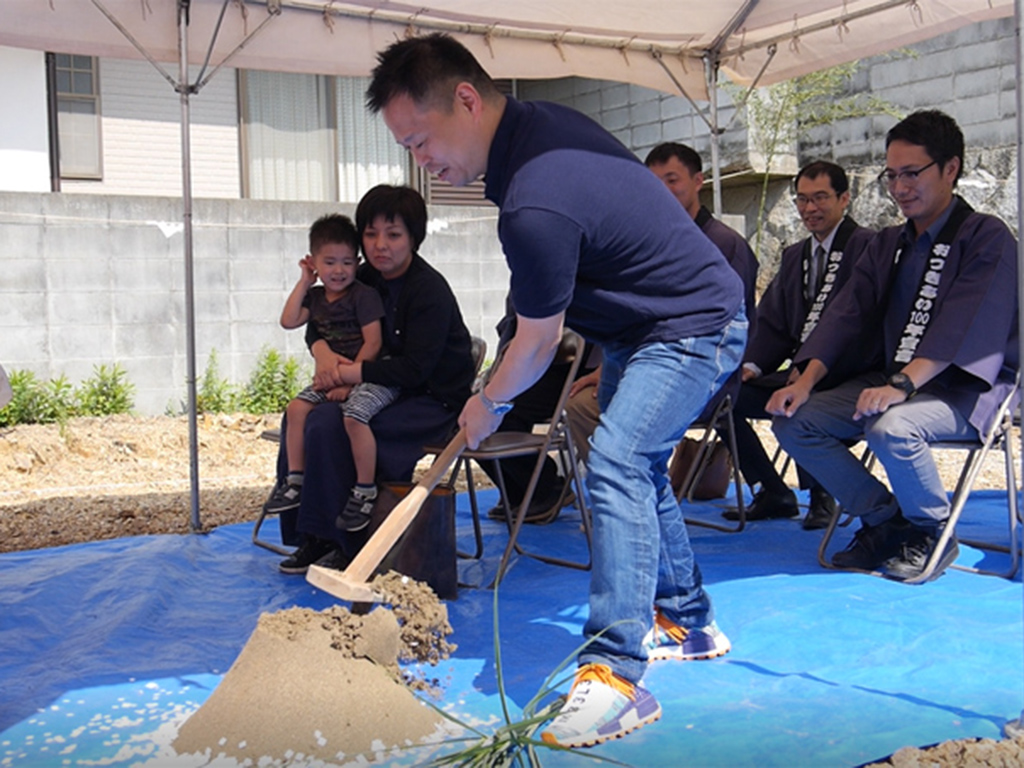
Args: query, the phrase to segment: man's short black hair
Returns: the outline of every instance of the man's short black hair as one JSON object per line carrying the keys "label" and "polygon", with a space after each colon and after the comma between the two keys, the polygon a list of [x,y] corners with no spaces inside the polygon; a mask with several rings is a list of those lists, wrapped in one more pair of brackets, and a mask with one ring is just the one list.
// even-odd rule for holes
{"label": "man's short black hair", "polygon": [[678,159],[690,172],[692,176],[702,172],[702,160],[699,154],[689,146],[676,142],[666,142],[656,146],[649,152],[644,161],[646,166],[662,165],[674,158]]}
{"label": "man's short black hair", "polygon": [[417,251],[426,236],[427,212],[424,200],[418,192],[410,187],[381,184],[374,187],[367,192],[358,203],[356,211],[356,228],[361,239],[365,231],[378,217],[383,216],[387,222],[392,222],[399,217],[408,231],[413,244],[413,250]]}
{"label": "man's short black hair", "polygon": [[911,114],[891,128],[886,135],[886,149],[894,141],[902,141],[923,147],[928,156],[941,167],[955,157],[960,160],[954,186],[962,173],[964,162],[964,138],[961,129],[953,118],[938,110],[923,110]]}
{"label": "man's short black hair", "polygon": [[824,175],[828,176],[833,190],[838,197],[849,190],[849,183],[846,171],[840,166],[829,161],[819,160],[810,163],[801,168],[794,179],[793,186],[795,190],[800,179],[805,178],[812,180]]}
{"label": "man's short black hair", "polygon": [[500,95],[492,80],[470,51],[448,34],[434,33],[421,37],[414,37],[396,42],[377,54],[378,63],[371,73],[371,82],[366,93],[366,106],[373,113],[379,112],[396,96],[407,95],[419,106],[428,106],[448,112],[452,110],[452,95],[458,82],[469,82],[486,100]]}
{"label": "man's short black hair", "polygon": [[346,216],[334,213],[319,217],[311,226],[309,232],[309,251],[311,255],[315,256],[318,250],[327,244],[343,244],[351,246],[355,254],[359,253],[360,238],[351,219]]}

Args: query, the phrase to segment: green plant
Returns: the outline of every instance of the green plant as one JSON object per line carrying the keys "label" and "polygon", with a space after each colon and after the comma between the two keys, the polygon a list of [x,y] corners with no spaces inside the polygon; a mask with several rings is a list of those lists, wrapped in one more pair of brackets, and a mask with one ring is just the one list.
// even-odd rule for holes
{"label": "green plant", "polygon": [[118,364],[109,367],[104,364],[94,366],[92,377],[82,382],[75,394],[78,415],[101,416],[129,413],[134,406],[135,386],[127,379],[127,372]]}
{"label": "green plant", "polygon": [[197,412],[202,413],[221,413],[234,411],[239,397],[239,392],[228,380],[220,376],[216,350],[212,349],[205,369],[197,391]]}
{"label": "green plant", "polygon": [[[426,702],[445,718],[473,734],[469,737],[450,739],[448,744],[466,744],[462,749],[433,759],[427,764],[428,768],[440,768],[444,766],[470,766],[476,768],[496,768],[500,766],[529,766],[533,768],[541,766],[539,748],[560,751],[572,751],[565,747],[545,742],[537,738],[537,731],[547,722],[557,715],[565,699],[557,694],[557,689],[571,680],[573,674],[565,674],[568,667],[587,646],[611,628],[605,629],[579,646],[556,667],[543,682],[539,690],[522,709],[522,716],[519,720],[512,718],[506,694],[501,654],[498,603],[498,586],[493,588],[493,623],[495,664],[497,687],[504,723],[489,734],[460,720],[431,702]],[[575,751],[573,755],[616,765],[627,765],[613,759],[590,753]]]}
{"label": "green plant", "polygon": [[51,423],[57,421],[60,414],[68,414],[72,407],[67,379],[62,376],[54,382],[48,384],[40,381],[30,370],[15,370],[10,372],[9,379],[12,391],[12,401],[0,411],[0,426],[30,423]]}
{"label": "green plant", "polygon": [[[773,164],[784,147],[791,146],[815,127],[829,125],[841,119],[885,114],[900,117],[901,113],[893,104],[869,93],[848,94],[848,87],[859,67],[859,62],[854,61],[812,73],[751,91],[745,105],[752,146],[764,157],[764,169],[757,216],[754,249],[759,254]],[[725,85],[736,97],[739,92],[736,87]]]}
{"label": "green plant", "polygon": [[301,367],[293,358],[286,359],[274,349],[264,348],[248,381],[244,387],[240,397],[239,404],[242,410],[249,413],[263,414],[281,412],[301,388]]}

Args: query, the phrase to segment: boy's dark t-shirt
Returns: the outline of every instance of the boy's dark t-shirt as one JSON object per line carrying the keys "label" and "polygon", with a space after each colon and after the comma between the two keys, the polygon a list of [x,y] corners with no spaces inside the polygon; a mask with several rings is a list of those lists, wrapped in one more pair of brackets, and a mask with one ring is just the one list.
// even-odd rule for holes
{"label": "boy's dark t-shirt", "polygon": [[350,359],[355,359],[363,343],[362,327],[382,318],[384,314],[384,308],[379,292],[355,280],[345,293],[333,302],[327,302],[324,288],[320,285],[313,286],[307,293],[302,305],[311,311],[307,323],[314,326],[318,335],[327,342],[331,350]]}

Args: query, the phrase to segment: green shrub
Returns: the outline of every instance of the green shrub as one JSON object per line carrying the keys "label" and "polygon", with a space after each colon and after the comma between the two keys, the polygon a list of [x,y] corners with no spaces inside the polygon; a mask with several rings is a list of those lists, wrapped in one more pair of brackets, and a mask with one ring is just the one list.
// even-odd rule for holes
{"label": "green shrub", "polygon": [[[30,370],[15,370],[8,372],[13,395],[11,402],[0,410],[0,428],[20,424],[65,422],[73,416],[102,416],[132,412],[134,405],[135,386],[128,380],[126,371],[119,364],[94,366],[93,375],[75,388],[64,374],[45,382],[39,380]],[[197,388],[197,412],[202,413],[218,413],[240,411],[256,414],[280,413],[311,378],[311,372],[293,357],[284,357],[276,350],[264,348],[245,387],[238,387],[220,376],[216,352],[211,351],[207,366]],[[178,414],[188,411],[183,403]],[[175,415],[169,405],[167,415]]]}
{"label": "green shrub", "polygon": [[134,406],[135,387],[127,378],[127,372],[116,362],[111,368],[103,364],[94,367],[92,377],[82,382],[76,392],[77,410],[80,415],[101,416],[130,413]]}
{"label": "green shrub", "polygon": [[285,359],[275,349],[263,348],[254,370],[242,391],[239,404],[242,411],[257,414],[277,413],[284,410],[290,400],[301,390],[304,377],[301,365],[292,358]]}
{"label": "green shrub", "polygon": [[64,375],[43,383],[30,371],[11,371],[9,378],[12,390],[12,401],[0,411],[0,426],[8,426],[24,423],[63,423],[77,414],[74,388]]}
{"label": "green shrub", "polygon": [[239,390],[226,379],[220,376],[216,350],[212,349],[209,356],[207,364],[197,390],[197,413],[218,413],[233,412],[239,399]]}

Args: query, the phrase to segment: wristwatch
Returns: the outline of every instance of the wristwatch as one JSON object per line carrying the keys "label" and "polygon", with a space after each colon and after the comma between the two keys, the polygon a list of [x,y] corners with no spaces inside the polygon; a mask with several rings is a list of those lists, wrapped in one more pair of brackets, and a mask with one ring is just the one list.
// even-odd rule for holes
{"label": "wristwatch", "polygon": [[481,387],[479,394],[482,403],[488,412],[496,416],[502,416],[508,413],[514,406],[514,402],[495,402],[488,397],[485,392],[485,387]]}
{"label": "wristwatch", "polygon": [[917,390],[912,380],[905,373],[897,372],[888,377],[886,383],[890,386],[903,391],[908,400],[916,394]]}

